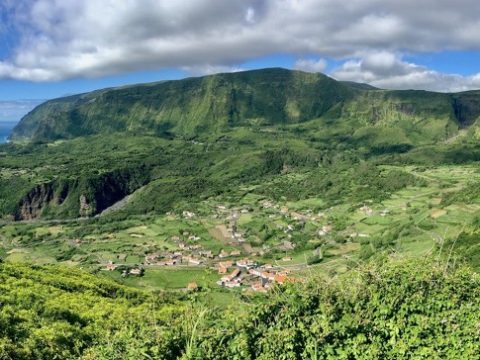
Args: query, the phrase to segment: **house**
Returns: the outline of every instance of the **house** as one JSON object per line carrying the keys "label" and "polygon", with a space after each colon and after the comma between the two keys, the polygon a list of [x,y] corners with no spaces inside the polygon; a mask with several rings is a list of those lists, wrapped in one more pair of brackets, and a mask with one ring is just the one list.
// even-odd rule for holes
{"label": "house", "polygon": [[132,275],[142,275],[143,269],[139,268],[132,268],[131,270],[130,268],[129,274]]}
{"label": "house", "polygon": [[218,269],[218,273],[221,274],[226,274],[228,272],[228,268],[223,266],[219,266]]}
{"label": "house", "polygon": [[236,265],[240,267],[242,267],[247,269],[252,268],[257,266],[256,262],[253,261],[247,258],[240,260],[236,262]]}
{"label": "house", "polygon": [[225,274],[228,272],[228,268],[232,267],[233,266],[233,262],[231,261],[227,261],[223,262],[219,262],[217,265],[219,275],[220,274]]}
{"label": "house", "polygon": [[282,261],[289,262],[287,261],[292,261],[292,257],[288,256],[286,256],[282,258]]}
{"label": "house", "polygon": [[230,252],[230,256],[240,256],[241,254],[242,253],[238,250],[234,250]]}
{"label": "house", "polygon": [[110,271],[114,271],[117,267],[117,265],[115,265],[112,261],[108,261],[110,262],[106,265],[106,270]]}
{"label": "house", "polygon": [[200,250],[199,255],[209,258],[213,258],[213,254],[212,251],[208,250],[203,250],[205,251],[201,251]]}
{"label": "house", "polygon": [[196,265],[200,265],[204,262],[200,259],[198,259],[196,258],[190,257],[188,260],[189,263]]}
{"label": "house", "polygon": [[220,262],[219,261],[218,266],[222,266],[228,268],[232,267],[233,265],[233,261],[222,261],[224,262]]}
{"label": "house", "polygon": [[274,277],[273,281],[277,283],[281,284],[285,283],[288,279],[287,275],[283,274],[276,274]]}
{"label": "house", "polygon": [[238,269],[233,270],[233,272],[229,274],[222,277],[221,280],[221,281],[225,283],[230,282],[241,274],[241,273],[240,269],[236,268]]}
{"label": "house", "polygon": [[239,287],[241,284],[241,280],[239,280],[237,281],[226,282],[222,285],[230,288],[236,287]]}
{"label": "house", "polygon": [[249,274],[260,277],[262,276],[262,270],[259,268],[251,268],[253,269],[249,269],[248,272]]}
{"label": "house", "polygon": [[265,271],[261,273],[261,277],[264,279],[271,281],[274,281],[275,277],[275,274],[270,272]]}

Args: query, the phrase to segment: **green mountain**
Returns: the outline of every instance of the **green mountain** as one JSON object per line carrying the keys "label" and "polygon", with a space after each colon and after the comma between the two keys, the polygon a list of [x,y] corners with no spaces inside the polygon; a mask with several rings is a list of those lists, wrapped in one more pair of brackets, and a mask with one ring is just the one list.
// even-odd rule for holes
{"label": "green mountain", "polygon": [[319,117],[340,102],[352,97],[355,93],[351,88],[320,74],[311,74],[280,69],[269,69],[229,74],[221,74],[203,77],[110,89],[48,101],[35,109],[23,119],[13,132],[12,139],[24,138],[36,140],[48,140],[119,131],[140,132],[160,135],[173,134],[187,137],[207,133],[218,133],[230,127],[253,124],[264,125],[295,123]]}
{"label": "green mountain", "polygon": [[[339,82],[323,75],[277,69],[269,69],[107,89],[49,101],[30,112],[14,130],[12,143],[0,144],[0,359],[324,359],[473,358],[479,353],[480,237],[479,127],[480,91],[450,94],[415,91],[389,91],[349,82]],[[246,258],[256,263],[257,271],[246,271],[239,261]],[[237,277],[232,289],[224,283],[227,273]]]}
{"label": "green mountain", "polygon": [[[472,125],[480,114],[480,94],[476,92],[453,94],[444,94],[421,91],[385,91],[363,84],[337,81],[324,75],[275,68],[215,75],[108,89],[48,101],[35,109],[23,118],[11,135],[13,140],[25,139],[39,141],[74,138],[80,136],[118,132],[140,133],[168,137],[176,136],[185,138],[206,137],[243,126],[260,127],[305,123],[320,118],[350,124],[358,137],[368,136],[385,137],[385,128],[395,128],[397,141],[412,143],[421,143],[444,140],[457,134],[458,130]],[[377,128],[366,132],[361,128]]]}
{"label": "green mountain", "polygon": [[[475,145],[480,135],[476,124],[480,111],[480,92],[448,94],[421,91],[390,91],[377,89],[367,85],[336,81],[324,75],[279,69],[263,69],[108,89],[47,101],[25,116],[13,131],[11,139],[20,140],[3,146],[0,159],[0,218],[27,220],[38,218],[71,218],[96,215],[138,190],[143,189],[129,202],[128,212],[167,211],[183,202],[228,191],[237,186],[267,181],[268,177],[293,169],[321,171],[321,177],[341,184],[344,180],[337,167],[349,166],[372,157],[402,156],[406,162],[460,162],[476,160],[478,151],[465,149],[465,144]],[[325,190],[312,174],[312,183],[293,186],[303,196]],[[343,191],[341,197],[350,196],[350,191]],[[451,149],[461,143],[461,149]],[[363,180],[354,181],[359,187]]]}

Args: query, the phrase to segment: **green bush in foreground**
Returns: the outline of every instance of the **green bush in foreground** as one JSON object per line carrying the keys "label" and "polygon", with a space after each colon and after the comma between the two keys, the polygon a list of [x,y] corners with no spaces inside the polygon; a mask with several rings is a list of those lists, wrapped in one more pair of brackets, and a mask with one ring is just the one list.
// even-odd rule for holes
{"label": "green bush in foreground", "polygon": [[312,279],[303,284],[291,284],[275,289],[264,298],[258,298],[245,314],[234,307],[227,311],[219,311],[200,304],[131,290],[75,270],[59,268],[0,265],[0,359],[316,359],[474,359],[480,352],[480,276],[465,267],[449,269],[443,264],[428,260],[389,259],[381,263],[372,263],[334,280]]}

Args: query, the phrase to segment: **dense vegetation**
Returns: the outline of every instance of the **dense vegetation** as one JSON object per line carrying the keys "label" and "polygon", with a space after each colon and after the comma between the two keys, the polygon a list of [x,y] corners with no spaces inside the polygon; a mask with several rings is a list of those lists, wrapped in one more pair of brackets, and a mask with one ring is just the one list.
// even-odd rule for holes
{"label": "dense vegetation", "polygon": [[433,358],[472,359],[480,352],[478,325],[480,314],[476,301],[480,295],[480,280],[477,274],[464,267],[452,268],[443,263],[416,260],[384,259],[334,280],[313,278],[303,284],[291,284],[277,289],[262,300],[252,298],[248,311],[239,317],[238,309],[222,310],[207,307],[192,294],[190,305],[181,301],[183,295],[150,294],[126,288],[76,270],[57,267],[35,267],[1,264],[0,357],[7,359],[65,359],[69,358],[104,359],[327,359]]}
{"label": "dense vegetation", "polygon": [[[475,358],[480,351],[479,312],[480,281],[477,272],[480,267],[480,194],[478,184],[480,93],[441,94],[418,91],[386,91],[359,84],[338,82],[323,75],[276,69],[270,69],[102,90],[46,102],[26,116],[12,134],[14,142],[0,146],[0,257],[5,260],[0,265],[0,359],[386,359]],[[179,250],[180,238],[183,246],[194,246],[216,255],[225,250],[247,256],[292,271],[294,280],[261,295],[252,293],[250,286],[234,292],[217,286],[216,259],[197,267],[146,267],[145,258],[153,253],[169,254]],[[121,272],[145,264],[138,278]],[[185,290],[190,281],[198,282],[200,291]],[[106,272],[105,265],[113,260],[119,269]],[[243,242],[231,241],[237,231]]]}
{"label": "dense vegetation", "polygon": [[[178,136],[187,138],[206,137],[212,134],[218,134],[239,126],[262,126],[304,123],[319,118],[337,122],[346,122],[355,126],[354,138],[358,141],[368,141],[376,144],[378,151],[394,147],[405,149],[412,144],[438,141],[455,134],[459,128],[465,128],[473,124],[480,113],[478,93],[442,94],[417,91],[386,91],[339,82],[320,74],[313,74],[282,69],[264,69],[260,70],[225,74],[102,90],[48,101],[27,115],[14,130],[12,135],[13,139],[55,140],[95,134],[116,132],[147,133],[167,137]],[[396,144],[382,142],[385,136],[395,136]]]}

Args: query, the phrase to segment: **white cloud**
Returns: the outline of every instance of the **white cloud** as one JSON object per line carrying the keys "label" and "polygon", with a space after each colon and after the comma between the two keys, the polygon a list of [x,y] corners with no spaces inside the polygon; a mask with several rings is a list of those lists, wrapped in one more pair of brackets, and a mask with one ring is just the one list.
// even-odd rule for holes
{"label": "white cloud", "polygon": [[181,69],[195,76],[214,74],[221,73],[228,73],[235,72],[244,71],[245,69],[235,66],[216,65],[204,64],[197,64],[199,65],[181,67]]}
{"label": "white cloud", "polygon": [[346,80],[367,83],[377,87],[391,89],[420,89],[445,92],[445,91],[454,92],[480,88],[480,74],[472,76],[464,76],[453,74],[445,74],[402,60],[401,55],[384,51],[364,55],[361,59],[347,61],[331,73],[334,78],[341,80]]}
{"label": "white cloud", "polygon": [[327,66],[327,62],[325,59],[321,58],[317,60],[311,59],[299,59],[295,62],[294,67],[296,69],[309,72],[324,72]]}
{"label": "white cloud", "polygon": [[[388,61],[401,62],[397,54],[453,50],[480,50],[479,32],[480,28],[480,2],[476,0],[358,0],[339,3],[338,0],[208,0],[173,1],[168,0],[1,0],[0,13],[9,14],[0,31],[16,31],[19,36],[9,57],[0,61],[0,78],[45,81],[79,77],[94,77],[137,70],[169,68],[194,69],[195,74],[202,69],[238,69],[242,62],[254,58],[277,53],[292,54],[300,59],[295,67],[314,70],[322,68],[322,61],[315,64],[306,57],[345,59],[363,59],[361,69],[371,73],[362,76],[379,82],[381,73],[392,84],[400,85],[409,79],[405,74],[395,81],[389,71],[408,71],[414,85],[420,76],[435,79],[423,70],[386,63]],[[348,62],[336,74],[356,73],[352,62]],[[457,84],[468,87],[475,80],[456,76]],[[377,59],[364,57],[384,53]],[[383,61],[383,71],[376,61]],[[393,59],[384,54],[396,54]]]}

